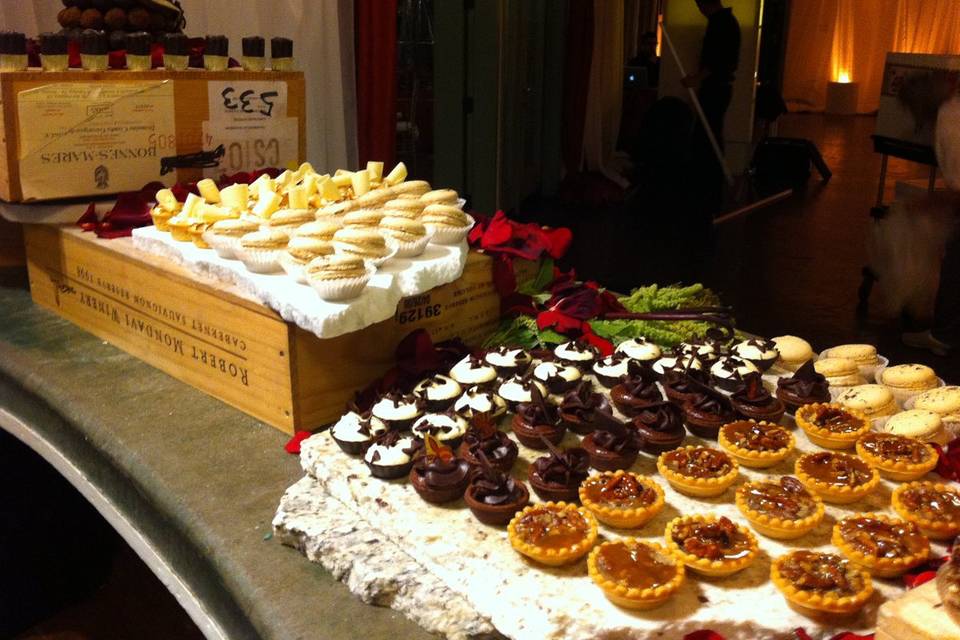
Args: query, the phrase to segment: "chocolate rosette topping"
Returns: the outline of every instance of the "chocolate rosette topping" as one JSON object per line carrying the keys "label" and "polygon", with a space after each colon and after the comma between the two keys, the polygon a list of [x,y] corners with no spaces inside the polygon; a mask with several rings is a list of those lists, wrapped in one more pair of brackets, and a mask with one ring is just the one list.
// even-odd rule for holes
{"label": "chocolate rosette topping", "polygon": [[529,390],[531,395],[531,402],[525,403],[520,403],[517,408],[517,414],[525,422],[530,425],[556,425],[559,421],[559,411],[557,407],[547,402],[536,386],[532,385]]}
{"label": "chocolate rosette topping", "polygon": [[670,402],[660,402],[643,407],[633,419],[633,423],[661,433],[670,433],[683,429],[683,415],[681,410]]}
{"label": "chocolate rosette topping", "polygon": [[729,399],[723,395],[711,390],[702,390],[691,396],[688,402],[689,409],[698,413],[711,415],[725,418],[732,417],[734,413]]}
{"label": "chocolate rosette topping", "polygon": [[581,381],[577,386],[565,394],[560,405],[560,412],[583,421],[589,421],[593,416],[594,410],[609,407],[609,403],[603,394],[595,392],[589,381]]}
{"label": "chocolate rosette topping", "polygon": [[753,406],[760,407],[768,405],[773,401],[773,396],[768,392],[763,384],[761,375],[758,373],[750,373],[744,377],[742,382],[731,396],[733,401]]}
{"label": "chocolate rosette topping", "polygon": [[804,403],[825,402],[830,400],[829,384],[824,376],[815,370],[813,360],[808,360],[790,378],[779,378],[778,383],[778,390],[787,393],[790,397],[804,400]]}
{"label": "chocolate rosette topping", "polygon": [[473,498],[486,505],[502,505],[517,501],[521,498],[522,492],[519,485],[511,476],[487,465],[475,478],[470,485]]}
{"label": "chocolate rosette topping", "polygon": [[632,429],[628,429],[625,424],[609,413],[597,410],[593,418],[596,429],[591,435],[593,443],[599,448],[611,452],[623,453],[639,451],[642,444],[639,434]]}
{"label": "chocolate rosette topping", "polygon": [[553,445],[546,441],[550,451],[548,455],[537,458],[533,464],[533,473],[546,483],[566,487],[577,487],[589,474],[589,456],[587,451],[578,447],[561,450],[556,449]]}

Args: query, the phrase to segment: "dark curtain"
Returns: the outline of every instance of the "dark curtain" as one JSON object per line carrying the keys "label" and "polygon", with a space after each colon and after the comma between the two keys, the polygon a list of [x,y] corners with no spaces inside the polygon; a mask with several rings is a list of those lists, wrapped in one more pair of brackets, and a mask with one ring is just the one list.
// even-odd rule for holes
{"label": "dark curtain", "polygon": [[562,117],[563,121],[562,154],[564,166],[567,175],[580,171],[582,161],[585,117],[593,48],[593,0],[570,0],[566,38],[566,49],[564,63],[563,106]]}
{"label": "dark curtain", "polygon": [[393,167],[395,156],[397,100],[397,0],[357,0],[355,6],[356,34],[356,62],[357,128],[359,167],[365,167],[368,161],[383,161],[386,167]]}

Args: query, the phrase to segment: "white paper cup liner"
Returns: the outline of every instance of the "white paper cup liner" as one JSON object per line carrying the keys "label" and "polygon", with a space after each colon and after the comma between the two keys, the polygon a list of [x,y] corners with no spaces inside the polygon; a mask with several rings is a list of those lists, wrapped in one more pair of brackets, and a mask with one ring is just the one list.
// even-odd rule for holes
{"label": "white paper cup liner", "polygon": [[244,264],[247,269],[252,272],[266,274],[281,271],[282,268],[279,261],[280,257],[284,252],[284,249],[267,249],[245,248],[241,246],[236,251],[238,257]]}
{"label": "white paper cup liner", "polygon": [[879,381],[882,372],[886,369],[889,364],[889,359],[881,355],[878,355],[878,363],[875,365],[862,365],[859,367],[861,375],[862,375],[867,379],[868,383]]}
{"label": "white paper cup liner", "polygon": [[476,221],[467,213],[468,225],[464,227],[458,228],[434,225],[429,223],[425,225],[431,235],[431,242],[435,244],[452,245],[461,243],[467,236],[469,232],[474,225]]}
{"label": "white paper cup liner", "polygon": [[892,392],[899,403],[903,406],[905,410],[909,410],[913,408],[915,399],[924,392],[932,390],[934,388],[938,388],[946,386],[945,382],[942,378],[937,377],[938,382],[937,386],[930,389],[916,390],[901,390],[890,387],[886,387]]}
{"label": "white paper cup liner", "polygon": [[307,278],[307,282],[317,293],[323,299],[329,301],[342,301],[355,298],[360,295],[369,281],[376,271],[376,267],[369,263],[365,265],[366,274],[360,277],[331,280],[323,280]]}
{"label": "white paper cup liner", "polygon": [[466,200],[463,198],[458,198],[457,202],[456,207],[462,210],[466,203]]}
{"label": "white paper cup liner", "polygon": [[217,254],[220,257],[226,259],[237,259],[237,251],[239,248],[239,237],[220,235],[207,229],[202,235],[203,238]]}
{"label": "white paper cup liner", "polygon": [[353,245],[346,243],[335,241],[333,245],[337,253],[349,254],[362,258],[366,264],[370,264],[378,268],[388,261],[396,256],[397,250],[397,246],[388,240],[387,243],[388,253],[382,257],[376,258],[362,255],[353,251]]}
{"label": "white paper cup liner", "polygon": [[418,256],[423,253],[431,239],[431,235],[429,232],[425,235],[414,242],[402,242],[392,237],[387,237],[387,242],[396,246],[397,251],[394,257],[399,258],[409,258]]}
{"label": "white paper cup liner", "polygon": [[304,273],[304,264],[301,263],[292,258],[289,254],[285,252],[280,257],[280,264],[284,271],[297,282],[301,284],[307,284]]}

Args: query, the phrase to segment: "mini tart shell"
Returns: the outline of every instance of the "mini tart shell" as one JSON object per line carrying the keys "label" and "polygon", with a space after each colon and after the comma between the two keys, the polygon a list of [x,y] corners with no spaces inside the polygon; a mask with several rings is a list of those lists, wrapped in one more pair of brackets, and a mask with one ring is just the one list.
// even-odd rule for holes
{"label": "mini tart shell", "polygon": [[[852,448],[859,438],[871,430],[872,422],[862,412],[832,403],[815,403],[802,406],[796,410],[794,418],[797,424],[805,432],[812,443],[822,448],[834,450]],[[861,427],[854,431],[840,433],[819,427],[807,419],[808,414],[821,408],[830,408],[844,411],[861,421]]]}
{"label": "mini tart shell", "polygon": [[[608,599],[615,604],[625,608],[638,610],[654,608],[662,604],[672,596],[680,587],[683,583],[685,578],[685,568],[683,563],[677,559],[675,555],[661,545],[642,541],[635,538],[623,538],[617,540],[604,542],[594,548],[588,557],[587,562],[588,573],[591,578],[600,588]],[[641,589],[628,587],[605,577],[599,570],[597,566],[597,558],[602,548],[614,544],[645,545],[673,561],[676,567],[676,574],[668,583],[652,588]]]}
{"label": "mini tart shell", "polygon": [[769,538],[785,540],[795,539],[801,537],[815,528],[822,522],[825,512],[823,501],[815,493],[809,492],[815,505],[813,514],[798,520],[788,520],[772,516],[749,507],[745,498],[746,490],[752,485],[765,484],[761,482],[750,482],[738,487],[735,496],[735,503],[739,510],[757,532]]}
{"label": "mini tart shell", "polygon": [[873,593],[872,580],[869,573],[860,569],[864,583],[863,589],[852,596],[838,596],[831,594],[824,595],[815,593],[811,593],[798,589],[786,578],[780,572],[780,567],[784,560],[792,554],[788,553],[775,559],[771,565],[771,580],[776,588],[780,591],[791,607],[806,615],[811,615],[815,617],[819,614],[826,613],[838,615],[850,614],[860,610]]}
{"label": "mini tart shell", "polygon": [[[665,504],[663,489],[653,479],[630,472],[621,470],[610,472],[603,472],[596,476],[591,476],[580,485],[579,496],[581,503],[601,522],[609,526],[628,529],[641,527],[662,511]],[[652,489],[656,494],[655,501],[648,506],[628,508],[620,508],[606,505],[596,502],[588,497],[584,484],[596,478],[603,478],[608,481],[623,475],[630,475],[640,484],[644,487]]]}
{"label": "mini tart shell", "polygon": [[856,453],[871,466],[877,469],[885,478],[899,482],[905,482],[917,480],[935,468],[939,458],[937,451],[930,444],[919,442],[928,450],[929,458],[925,463],[913,463],[897,460],[891,460],[872,454],[864,448],[861,442],[862,438],[856,442]]}
{"label": "mini tart shell", "polygon": [[729,423],[721,428],[718,435],[718,445],[742,466],[752,468],[767,468],[775,465],[785,459],[795,447],[796,441],[795,436],[785,428],[765,421],[760,421],[756,424],[780,428],[786,432],[789,438],[788,444],[780,449],[772,451],[760,451],[739,446],[732,442],[726,433],[727,427],[735,423]]}
{"label": "mini tart shell", "polygon": [[748,528],[741,525],[736,525],[738,529],[748,540],[750,547],[748,554],[741,558],[726,560],[713,560],[685,552],[673,539],[673,530],[680,525],[690,523],[699,523],[708,524],[718,521],[718,517],[711,514],[703,515],[681,516],[674,519],[667,524],[664,534],[667,546],[673,554],[691,570],[705,576],[720,577],[729,576],[746,568],[752,564],[758,556],[759,550],[756,538]]}
{"label": "mini tart shell", "polygon": [[894,490],[892,496],[892,507],[903,519],[916,525],[925,536],[932,540],[948,540],[960,535],[960,520],[954,520],[930,519],[922,516],[908,509],[902,500],[902,494],[911,488],[924,487],[943,492],[947,492],[956,494],[960,493],[954,488],[942,483],[927,481],[921,481],[901,485]]}
{"label": "mini tart shell", "polygon": [[657,460],[657,468],[660,473],[670,484],[674,489],[686,495],[696,497],[714,497],[721,494],[736,481],[739,474],[739,466],[737,460],[728,454],[732,469],[722,476],[709,478],[693,478],[679,473],[669,468],[665,461],[665,456],[676,451],[687,449],[697,449],[703,447],[687,446],[662,453]]}
{"label": "mini tart shell", "polygon": [[831,542],[848,560],[865,569],[873,576],[881,578],[891,578],[901,575],[910,569],[926,561],[929,556],[929,543],[922,552],[896,558],[881,558],[865,554],[860,551],[842,537],[840,529],[843,520],[850,519],[868,518],[891,524],[900,524],[904,521],[879,513],[859,513],[845,517],[836,523],[833,528]]}
{"label": "mini tart shell", "polygon": [[825,502],[836,504],[850,504],[870,494],[878,486],[880,479],[879,472],[871,466],[872,478],[865,483],[853,487],[847,486],[839,486],[819,481],[802,470],[801,463],[811,454],[807,454],[797,459],[795,466],[795,475],[808,490],[818,496]]}
{"label": "mini tart shell", "polygon": [[[542,564],[550,566],[558,566],[572,563],[584,556],[595,544],[598,534],[598,524],[592,513],[573,504],[553,501],[527,506],[510,520],[507,527],[508,538],[513,548],[518,552]],[[516,525],[522,517],[531,512],[545,509],[559,511],[574,511],[580,514],[586,522],[588,527],[584,539],[580,542],[561,549],[544,549],[536,545],[523,540],[516,531]]]}

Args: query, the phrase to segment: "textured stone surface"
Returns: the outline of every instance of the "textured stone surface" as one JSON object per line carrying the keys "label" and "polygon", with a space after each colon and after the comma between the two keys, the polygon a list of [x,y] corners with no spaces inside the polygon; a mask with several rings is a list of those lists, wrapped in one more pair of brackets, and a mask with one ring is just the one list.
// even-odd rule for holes
{"label": "textured stone surface", "polygon": [[[488,617],[500,632],[511,638],[674,638],[698,629],[711,628],[732,638],[782,639],[795,627],[804,627],[815,637],[847,629],[866,631],[874,627],[879,604],[903,592],[900,580],[874,580],[877,593],[856,618],[821,625],[791,610],[769,580],[770,560],[797,547],[835,551],[830,544],[831,528],[838,518],[862,511],[889,511],[891,484],[883,481],[877,492],[861,502],[842,506],[826,505],[827,517],[816,530],[796,541],[775,541],[758,535],[761,555],[749,569],[725,579],[705,579],[688,572],[687,582],[670,602],[649,612],[630,612],[610,604],[586,574],[585,560],[559,570],[530,564],[511,549],[503,527],[488,527],[478,523],[461,501],[440,508],[423,502],[405,480],[384,482],[371,477],[362,461],[343,454],[327,433],[318,434],[303,442],[301,464],[319,483],[309,491],[322,489],[339,501],[356,519],[394,541],[452,591],[462,595],[479,614]],[[709,512],[728,516],[736,522],[746,522],[733,503],[733,487],[718,498],[694,499],[675,492],[656,472],[654,457],[642,453],[633,471],[654,476],[665,490],[667,505],[663,512],[639,531],[616,530],[601,525],[601,536],[609,538],[633,535],[652,541],[661,541],[666,523],[677,515]],[[791,473],[799,453],[816,450],[801,431],[795,430],[799,451],[770,470],[742,470],[740,482]],[[520,460],[514,469],[516,477],[525,479],[528,462],[540,454],[521,446]],[[574,446],[580,437],[567,433],[563,446]],[[932,555],[941,555],[944,547],[935,544]],[[688,444],[699,441],[689,436]]]}
{"label": "textured stone surface", "polygon": [[454,281],[462,275],[468,252],[467,243],[451,246],[430,244],[420,257],[390,260],[378,270],[359,297],[345,302],[328,302],[321,299],[309,286],[298,283],[283,272],[272,274],[258,274],[247,271],[242,262],[220,258],[213,250],[197,248],[194,244],[174,241],[170,235],[151,226],[133,230],[133,245],[143,251],[167,258],[197,273],[236,285],[279,313],[285,319],[322,338],[331,338],[361,329],[392,317],[401,298],[426,292],[435,287]]}

